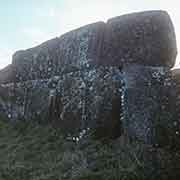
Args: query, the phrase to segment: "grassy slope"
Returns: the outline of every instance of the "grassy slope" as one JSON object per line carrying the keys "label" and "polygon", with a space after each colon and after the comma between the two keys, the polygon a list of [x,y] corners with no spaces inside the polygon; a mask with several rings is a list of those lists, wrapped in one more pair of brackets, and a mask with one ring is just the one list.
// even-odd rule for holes
{"label": "grassy slope", "polygon": [[[177,172],[175,171],[176,165],[172,165],[171,156],[164,151],[160,151],[154,155],[154,151],[152,147],[145,146],[140,143],[136,143],[130,144],[126,143],[121,139],[115,141],[99,142],[91,139],[87,137],[81,142],[77,144],[77,143],[65,140],[64,139],[59,132],[50,127],[37,125],[37,124],[21,122],[22,123],[9,123],[4,121],[0,121],[0,180],[58,180],[62,179],[75,180],[126,180],[156,179],[159,174],[164,174],[163,179],[173,178],[178,176]],[[163,161],[162,157],[166,157],[167,160]],[[175,157],[175,159],[179,158],[179,156]],[[156,159],[155,164],[153,159]],[[170,166],[173,168],[166,168]],[[170,170],[174,171],[172,174]]]}

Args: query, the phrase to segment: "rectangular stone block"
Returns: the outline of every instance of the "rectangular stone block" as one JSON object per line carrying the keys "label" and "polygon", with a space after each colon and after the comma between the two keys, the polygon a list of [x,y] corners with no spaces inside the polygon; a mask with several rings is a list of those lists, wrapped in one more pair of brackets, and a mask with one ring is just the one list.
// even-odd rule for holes
{"label": "rectangular stone block", "polygon": [[125,67],[124,68],[125,90],[124,102],[125,100],[125,118],[123,124],[126,130],[128,135],[132,138],[136,138],[148,144],[165,145],[171,142],[171,133],[173,121],[173,112],[174,104],[173,99],[174,99],[172,82],[167,69],[163,67],[148,67],[137,65],[130,65]]}
{"label": "rectangular stone block", "polygon": [[41,79],[45,79],[50,78],[56,75],[61,75],[65,73],[77,71],[83,68],[88,68],[94,64],[96,64],[100,55],[101,46],[103,34],[105,23],[101,22],[91,24],[72,31],[65,34],[58,38],[53,39],[46,42],[36,47],[29,49],[21,51],[16,52],[13,56],[13,61],[12,63],[14,67],[15,71],[16,80],[17,82],[29,80]]}
{"label": "rectangular stone block", "polygon": [[12,84],[1,85],[0,90],[0,99],[1,97],[0,106],[0,113],[7,117],[9,119],[13,121],[16,120],[31,120],[35,119],[39,121],[47,119],[48,105],[49,88],[47,86],[47,80],[36,80],[34,81],[30,81],[19,83],[10,83]]}
{"label": "rectangular stone block", "polygon": [[[88,70],[85,69],[80,71],[66,73],[61,76],[55,76],[52,78],[45,80],[26,81],[26,82],[6,84],[1,87],[0,98],[1,98],[0,105],[0,112],[6,116],[9,120],[18,120],[22,119],[27,120],[33,120],[41,122],[48,122],[62,130],[66,135],[73,135],[79,138],[82,138],[82,133],[90,129],[94,131],[97,137],[102,138],[109,137],[113,138],[118,137],[122,134],[121,118],[123,114],[123,108],[121,105],[122,88],[123,84],[122,73],[119,68],[111,67],[102,67],[100,68],[92,68]],[[6,99],[3,99],[3,93],[5,94]]]}

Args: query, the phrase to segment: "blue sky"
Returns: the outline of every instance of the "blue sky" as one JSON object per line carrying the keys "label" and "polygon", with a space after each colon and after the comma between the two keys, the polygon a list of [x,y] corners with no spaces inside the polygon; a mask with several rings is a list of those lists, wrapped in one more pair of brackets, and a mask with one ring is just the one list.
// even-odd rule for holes
{"label": "blue sky", "polygon": [[[177,0],[108,0],[0,0],[0,64],[0,68],[2,68],[11,62],[11,58],[13,53],[18,50],[22,49],[26,49],[37,45],[49,39],[59,36],[64,33],[84,25],[98,21],[105,21],[109,18],[132,12],[157,9],[167,10],[169,13],[174,23],[177,37],[177,43],[180,50],[180,2]],[[177,57],[177,62],[179,59]]]}

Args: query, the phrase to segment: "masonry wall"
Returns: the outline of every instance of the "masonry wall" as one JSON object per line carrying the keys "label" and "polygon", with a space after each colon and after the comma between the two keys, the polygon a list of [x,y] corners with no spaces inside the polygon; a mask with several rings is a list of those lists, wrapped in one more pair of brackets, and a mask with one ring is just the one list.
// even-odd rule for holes
{"label": "masonry wall", "polygon": [[101,138],[103,137],[116,138],[125,133],[131,138],[136,138],[146,143],[164,146],[172,142],[173,129],[175,100],[177,96],[173,83],[170,70],[174,64],[177,52],[176,45],[176,40],[173,26],[169,16],[165,11],[149,11],[138,13],[130,14],[114,18],[105,23],[102,22],[94,23],[70,32],[60,37],[46,42],[36,47],[27,50],[19,51],[14,54],[12,63],[8,69],[11,76],[4,75],[2,70],[0,73],[0,111],[2,115],[13,121],[22,119],[27,120],[34,120],[42,122],[50,122],[56,127],[60,128],[65,134],[74,136],[78,138],[82,138],[84,133],[91,129],[95,130],[97,137]]}

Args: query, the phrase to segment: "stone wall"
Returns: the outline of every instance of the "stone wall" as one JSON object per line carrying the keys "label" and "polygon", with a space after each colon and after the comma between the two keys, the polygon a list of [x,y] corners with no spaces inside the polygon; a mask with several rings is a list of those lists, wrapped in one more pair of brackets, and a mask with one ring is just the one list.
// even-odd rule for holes
{"label": "stone wall", "polygon": [[174,115],[173,128],[174,132],[173,133],[173,141],[176,143],[174,143],[176,148],[179,148],[180,146],[180,70],[178,69],[172,71],[173,77],[174,88],[175,96],[175,107],[173,107],[175,112]]}
{"label": "stone wall", "polygon": [[172,121],[174,117],[173,118],[175,103],[175,96],[173,82],[171,73],[168,68],[164,67],[158,67],[138,65],[132,65],[132,64],[125,67],[124,69],[126,89],[125,93],[125,97],[126,117],[124,121],[124,125],[127,129],[128,133],[131,137],[135,137],[147,143],[152,144],[160,145],[165,144],[169,144],[171,140],[168,138],[171,138],[169,131],[173,128],[170,128],[173,123]]}
{"label": "stone wall", "polygon": [[65,34],[60,37],[46,42],[42,44],[37,47],[33,48],[23,51],[19,51],[14,54],[12,64],[14,65],[15,69],[16,82],[23,81],[39,79],[43,79],[50,78],[54,76],[58,76],[67,73],[76,71],[93,66],[99,57],[104,28],[105,24],[102,22],[98,22],[100,23],[91,24],[70,32]]}
{"label": "stone wall", "polygon": [[173,125],[175,121],[174,110],[177,105],[176,100],[178,91],[175,91],[176,87],[170,71],[175,61],[177,52],[176,45],[176,40],[173,26],[169,16],[165,11],[149,11],[147,12],[135,13],[118,17],[111,19],[106,23],[100,22],[85,26],[65,34],[58,38],[46,42],[36,47],[27,50],[19,51],[14,54],[12,64],[8,67],[9,76],[3,74],[4,70],[0,72],[0,113],[13,121],[22,119],[27,120],[34,120],[42,122],[49,122],[56,127],[60,128],[66,135],[73,136],[78,139],[82,137],[89,129],[93,130],[98,138],[102,138],[106,137],[115,138],[121,136],[124,132],[131,138],[138,138],[146,143],[164,146],[170,144],[175,141]]}
{"label": "stone wall", "polygon": [[141,64],[147,66],[162,66],[173,67],[176,56],[177,51],[176,46],[176,41],[174,29],[171,21],[169,16],[166,12],[162,11],[148,11],[146,12],[129,14],[113,18],[108,20],[105,33],[102,55],[104,57],[102,60],[104,63],[104,58],[112,65],[112,64],[116,65],[130,63],[134,63]]}

